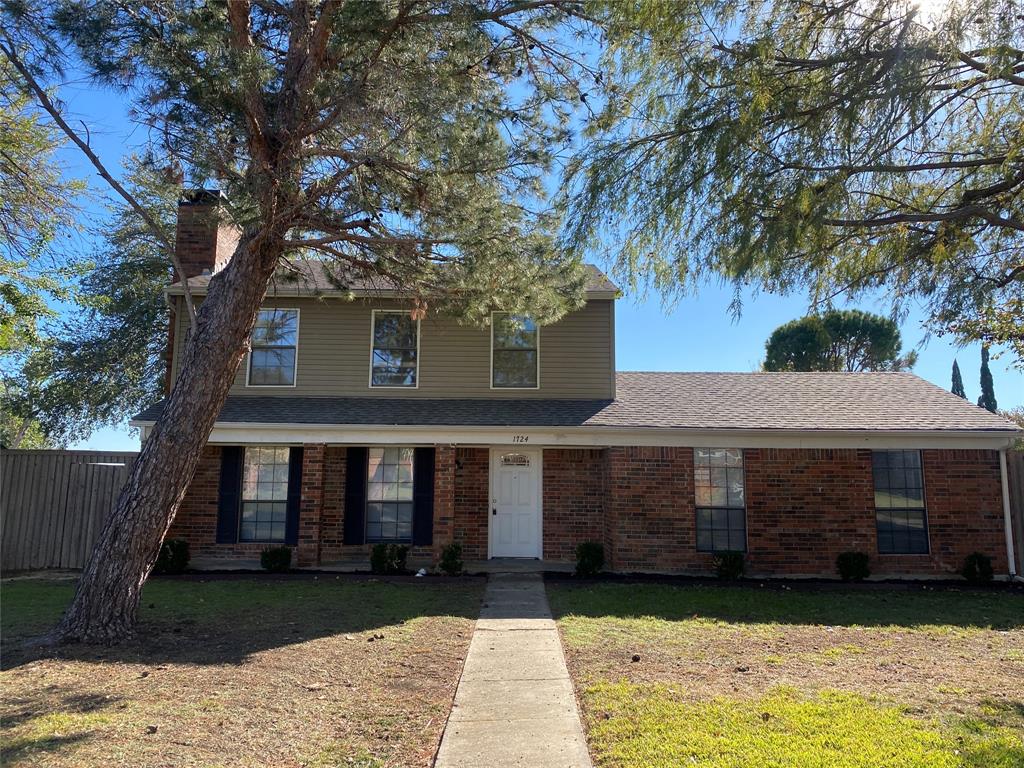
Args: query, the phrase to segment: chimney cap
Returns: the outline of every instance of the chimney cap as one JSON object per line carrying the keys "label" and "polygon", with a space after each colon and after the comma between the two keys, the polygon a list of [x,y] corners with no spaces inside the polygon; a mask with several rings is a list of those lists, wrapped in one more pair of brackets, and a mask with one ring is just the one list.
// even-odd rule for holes
{"label": "chimney cap", "polygon": [[178,201],[179,206],[210,205],[219,203],[227,199],[226,195],[219,189],[194,188],[183,190]]}

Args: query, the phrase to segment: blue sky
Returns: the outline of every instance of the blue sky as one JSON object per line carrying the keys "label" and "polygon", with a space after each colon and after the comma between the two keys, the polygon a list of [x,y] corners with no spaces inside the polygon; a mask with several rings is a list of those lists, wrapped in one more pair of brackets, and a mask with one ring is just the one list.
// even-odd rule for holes
{"label": "blue sky", "polygon": [[[729,312],[733,289],[709,284],[696,296],[687,297],[666,310],[657,294],[644,297],[626,295],[617,303],[616,353],[619,370],[751,371],[757,369],[763,357],[765,339],[776,326],[806,313],[806,298],[801,295],[782,297],[765,294],[746,297],[742,316],[735,320]],[[121,158],[143,143],[146,135],[130,121],[125,98],[80,81],[68,83],[60,90],[70,114],[88,124],[93,147],[111,170],[120,169]],[[900,325],[905,348],[919,348],[919,360],[913,372],[945,388],[949,388],[953,358],[959,360],[968,397],[975,401],[979,393],[980,345],[955,348],[948,339],[932,337],[923,347],[918,347],[925,339],[921,312],[915,311]],[[1009,355],[991,362],[996,394],[1001,409],[1024,405],[1024,375],[1009,366]],[[119,428],[104,428],[74,447],[107,450],[130,450],[138,448],[138,438],[126,425]],[[86,179],[99,196],[107,190],[90,165],[71,147],[60,153],[68,175]],[[862,309],[887,313],[884,301],[857,304]],[[98,215],[103,209],[98,198],[86,207]],[[88,248],[88,241],[76,246]]]}

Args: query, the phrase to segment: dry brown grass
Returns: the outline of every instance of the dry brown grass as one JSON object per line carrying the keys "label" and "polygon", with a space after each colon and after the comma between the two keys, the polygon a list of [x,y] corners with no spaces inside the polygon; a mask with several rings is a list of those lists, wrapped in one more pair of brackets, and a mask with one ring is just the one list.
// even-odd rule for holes
{"label": "dry brown grass", "polygon": [[701,701],[718,696],[756,698],[781,685],[812,694],[824,689],[837,689],[899,703],[927,716],[973,715],[990,708],[1002,709],[1024,726],[1024,595],[1020,592],[944,592],[932,590],[786,591],[710,586],[681,588],[640,584],[586,587],[555,585],[549,592],[561,626],[571,669],[583,685],[602,680],[671,684],[679,697]]}
{"label": "dry brown grass", "polygon": [[621,768],[776,765],[780,766],[1016,768],[1024,763],[1024,592],[1010,589],[989,591],[906,589],[765,588],[641,583],[574,585],[563,582],[549,585],[549,596],[560,626],[571,671],[582,703],[589,741],[597,765]]}
{"label": "dry brown grass", "polygon": [[[63,766],[427,766],[431,762],[451,704],[479,603],[480,582],[427,580],[388,582],[329,577],[273,578],[251,577],[244,579],[154,581],[146,588],[140,636],[124,646],[109,649],[73,648],[39,658],[30,653],[6,652],[1,708],[4,766]],[[4,636],[6,649],[16,645],[22,635],[40,629],[70,595],[70,587],[35,581],[4,584]]]}

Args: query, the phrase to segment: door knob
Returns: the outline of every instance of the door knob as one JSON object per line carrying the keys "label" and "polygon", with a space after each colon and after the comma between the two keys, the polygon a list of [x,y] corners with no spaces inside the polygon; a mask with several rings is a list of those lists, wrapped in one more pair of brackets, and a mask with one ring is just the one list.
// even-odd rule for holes
{"label": "door knob", "polygon": [[496,515],[496,508],[492,508],[492,515]]}

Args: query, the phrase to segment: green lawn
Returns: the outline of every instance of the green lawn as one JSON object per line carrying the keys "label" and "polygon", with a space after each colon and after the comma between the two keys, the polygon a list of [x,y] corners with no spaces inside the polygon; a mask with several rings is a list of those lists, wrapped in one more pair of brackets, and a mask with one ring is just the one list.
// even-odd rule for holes
{"label": "green lawn", "polygon": [[657,768],[661,766],[891,768],[1021,768],[1024,756],[1024,593],[918,590],[848,590],[800,588],[786,589],[712,585],[674,586],[646,583],[583,586],[557,582],[548,584],[549,597],[561,629],[570,666],[583,706],[591,749],[599,766]]}
{"label": "green lawn", "polygon": [[238,766],[261,765],[370,768],[430,765],[448,712],[482,594],[482,581],[429,579],[394,582],[331,576],[245,577],[200,579],[155,579],[145,587],[138,635],[132,642],[113,648],[70,647],[39,655],[23,641],[50,628],[72,595],[73,583],[27,579],[0,582],[0,626],[4,647],[0,710],[0,765],[91,766],[106,764],[140,766]]}

